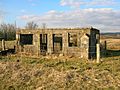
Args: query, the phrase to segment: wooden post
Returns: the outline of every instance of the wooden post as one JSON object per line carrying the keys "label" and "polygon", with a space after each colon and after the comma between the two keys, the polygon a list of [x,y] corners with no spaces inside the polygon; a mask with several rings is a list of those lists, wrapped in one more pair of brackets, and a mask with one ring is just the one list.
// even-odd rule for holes
{"label": "wooden post", "polygon": [[104,41],[104,49],[107,50],[107,41]]}
{"label": "wooden post", "polygon": [[97,63],[101,62],[100,61],[100,44],[96,44],[97,48]]}
{"label": "wooden post", "polygon": [[5,48],[5,42],[3,38],[2,40],[2,49],[4,52]]}
{"label": "wooden post", "polygon": [[107,51],[107,41],[104,41],[104,53],[106,57]]}

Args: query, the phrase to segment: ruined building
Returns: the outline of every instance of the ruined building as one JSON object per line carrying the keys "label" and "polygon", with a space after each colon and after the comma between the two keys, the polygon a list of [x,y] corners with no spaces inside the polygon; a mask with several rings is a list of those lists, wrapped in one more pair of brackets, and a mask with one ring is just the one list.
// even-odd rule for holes
{"label": "ruined building", "polygon": [[51,29],[45,28],[47,29],[31,30],[18,30],[16,34],[16,39],[17,43],[16,50],[17,53],[20,53],[24,55],[35,56],[47,55],[56,54],[63,54],[64,56],[69,55],[75,56],[83,58],[91,59],[92,58],[96,58],[96,44],[99,43],[100,39],[100,35],[99,30],[98,30],[94,28],[75,28],[73,29],[69,28],[55,29]]}

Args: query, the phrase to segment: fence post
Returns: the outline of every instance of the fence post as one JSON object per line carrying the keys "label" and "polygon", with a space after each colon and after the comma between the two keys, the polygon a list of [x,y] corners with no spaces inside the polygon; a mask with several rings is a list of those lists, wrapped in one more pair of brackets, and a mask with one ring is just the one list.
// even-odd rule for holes
{"label": "fence post", "polygon": [[107,41],[104,41],[104,54],[106,57],[107,51]]}
{"label": "fence post", "polygon": [[5,42],[3,38],[2,40],[2,49],[4,52],[5,48]]}
{"label": "fence post", "polygon": [[96,44],[97,46],[97,63],[101,62],[100,61],[100,44]]}
{"label": "fence post", "polygon": [[104,41],[104,46],[105,44],[104,49],[107,50],[107,41]]}

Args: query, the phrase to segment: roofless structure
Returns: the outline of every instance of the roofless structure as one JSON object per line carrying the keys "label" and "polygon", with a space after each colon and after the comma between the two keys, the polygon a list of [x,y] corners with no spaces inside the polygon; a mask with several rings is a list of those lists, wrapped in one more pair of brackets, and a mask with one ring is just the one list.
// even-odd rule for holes
{"label": "roofless structure", "polygon": [[16,52],[24,55],[37,56],[45,55],[58,54],[62,54],[66,56],[68,55],[77,56],[83,58],[89,59],[96,58],[96,44],[99,44],[100,40],[100,35],[99,30],[98,30],[94,28],[60,28],[52,29],[44,28],[46,29],[30,30],[18,30],[16,34],[16,39],[17,43]]}

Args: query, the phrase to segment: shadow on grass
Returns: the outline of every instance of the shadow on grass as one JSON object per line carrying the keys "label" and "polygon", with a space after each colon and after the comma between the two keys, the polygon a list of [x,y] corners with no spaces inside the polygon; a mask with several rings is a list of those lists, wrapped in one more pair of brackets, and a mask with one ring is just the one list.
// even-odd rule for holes
{"label": "shadow on grass", "polygon": [[109,57],[120,56],[120,50],[107,50],[106,52],[102,53],[102,57]]}

